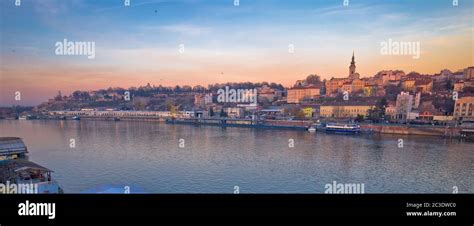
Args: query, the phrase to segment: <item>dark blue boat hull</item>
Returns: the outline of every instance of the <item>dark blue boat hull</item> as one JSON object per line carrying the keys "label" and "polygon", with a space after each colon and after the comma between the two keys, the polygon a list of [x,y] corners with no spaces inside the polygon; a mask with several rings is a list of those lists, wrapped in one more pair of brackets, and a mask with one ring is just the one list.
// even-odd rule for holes
{"label": "dark blue boat hull", "polygon": [[324,128],[323,130],[327,133],[344,134],[356,134],[360,133],[360,129],[349,130],[339,129],[330,129]]}

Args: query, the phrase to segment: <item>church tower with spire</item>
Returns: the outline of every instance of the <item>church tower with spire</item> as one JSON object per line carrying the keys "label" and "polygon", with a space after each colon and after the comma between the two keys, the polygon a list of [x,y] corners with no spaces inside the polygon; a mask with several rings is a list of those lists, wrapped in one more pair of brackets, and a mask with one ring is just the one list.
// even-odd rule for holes
{"label": "church tower with spire", "polygon": [[354,76],[356,72],[355,59],[354,55],[354,51],[353,50],[353,54],[351,63],[349,69],[349,78],[354,79]]}
{"label": "church tower with spire", "polygon": [[356,73],[355,70],[355,62],[354,51],[352,51],[352,57],[351,66],[349,66],[349,78],[350,80],[359,79],[359,73]]}

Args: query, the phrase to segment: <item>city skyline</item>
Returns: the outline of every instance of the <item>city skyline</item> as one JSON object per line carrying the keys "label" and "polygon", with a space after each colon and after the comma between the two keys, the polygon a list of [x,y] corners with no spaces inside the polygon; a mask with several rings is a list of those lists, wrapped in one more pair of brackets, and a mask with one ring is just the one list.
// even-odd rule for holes
{"label": "city skyline", "polygon": [[[167,86],[184,85],[203,85],[230,82],[275,82],[288,86],[310,74],[318,74],[324,79],[347,76],[351,55],[355,50],[357,71],[363,77],[369,77],[382,70],[399,69],[406,72],[415,71],[424,74],[434,74],[445,68],[456,71],[473,65],[473,43],[471,37],[473,31],[472,2],[462,2],[457,6],[453,6],[450,1],[438,1],[428,4],[422,1],[352,2],[345,6],[339,1],[302,1],[290,2],[277,1],[253,2],[241,1],[237,7],[233,2],[185,1],[145,1],[131,0],[131,6],[122,6],[121,2],[61,1],[48,0],[39,2],[22,1],[21,7],[9,2],[2,2],[1,87],[0,103],[4,105],[19,104],[13,99],[14,91],[21,91],[24,98],[23,105],[35,105],[47,100],[60,90],[67,94],[77,90],[93,90],[110,87],[127,87],[144,85],[148,83]],[[55,54],[55,43],[64,40],[95,42],[95,59],[89,59],[85,56],[59,56]],[[420,43],[420,59],[415,59],[408,55],[381,55],[381,43],[389,40]]]}

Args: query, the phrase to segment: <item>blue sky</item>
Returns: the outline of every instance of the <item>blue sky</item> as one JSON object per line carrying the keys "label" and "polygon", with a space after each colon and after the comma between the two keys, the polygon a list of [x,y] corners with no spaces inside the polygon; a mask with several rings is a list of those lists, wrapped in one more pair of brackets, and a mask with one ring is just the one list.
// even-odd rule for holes
{"label": "blue sky", "polygon": [[[396,69],[434,73],[444,68],[456,70],[473,65],[473,0],[459,0],[459,5],[454,7],[451,0],[391,0],[385,1],[349,0],[349,6],[343,6],[343,0],[298,0],[290,1],[262,0],[258,1],[240,0],[239,6],[234,6],[234,0],[201,1],[197,0],[131,0],[131,6],[125,7],[122,0],[83,1],[79,0],[22,0],[20,8],[14,5],[14,0],[0,1],[1,12],[1,78],[4,85],[1,95],[5,96],[18,86],[41,93],[36,101],[58,91],[49,91],[52,81],[67,93],[76,89],[93,89],[105,86],[137,86],[147,82],[166,85],[187,84],[191,85],[230,81],[272,81],[289,85],[311,73],[317,73],[325,78],[346,76],[352,50],[356,52],[357,71],[364,76],[371,76],[382,69]],[[421,42],[422,56],[417,62],[408,57],[380,57],[380,42],[389,39]],[[96,59],[92,60],[79,56],[67,57],[54,55],[55,43],[65,38],[72,41],[94,41],[96,45]],[[176,50],[181,43],[185,45],[185,54],[179,55]],[[288,44],[295,45],[295,54],[288,55]]]}
{"label": "blue sky", "polygon": [[[118,48],[135,48],[174,45],[178,43],[188,43],[193,46],[218,48],[225,46],[256,48],[274,48],[275,44],[294,42],[299,43],[311,42],[313,36],[347,36],[347,43],[392,34],[410,36],[416,31],[418,36],[433,35],[446,31],[420,22],[427,21],[441,25],[450,30],[456,31],[454,22],[460,22],[459,26],[473,27],[457,14],[471,14],[473,1],[460,0],[461,7],[453,7],[450,0],[425,1],[421,0],[365,1],[349,0],[349,6],[343,7],[342,0],[305,0],[287,1],[265,0],[257,1],[241,0],[239,7],[233,6],[233,0],[200,1],[194,0],[131,0],[131,7],[123,7],[123,0],[80,1],[76,0],[22,0],[22,7],[14,7],[14,0],[1,1],[2,13],[2,46],[23,46],[27,43],[42,50],[50,43],[63,38],[86,40],[93,40],[109,47]],[[446,22],[428,21],[438,19]],[[470,7],[462,6],[469,3]]]}

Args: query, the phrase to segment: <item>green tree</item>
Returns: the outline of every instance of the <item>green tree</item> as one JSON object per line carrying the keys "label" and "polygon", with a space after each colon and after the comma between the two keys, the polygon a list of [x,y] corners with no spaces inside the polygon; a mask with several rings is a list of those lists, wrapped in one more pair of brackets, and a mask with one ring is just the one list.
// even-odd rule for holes
{"label": "green tree", "polygon": [[321,77],[315,74],[311,74],[306,77],[306,83],[309,84],[320,85],[322,83],[320,78]]}
{"label": "green tree", "polygon": [[445,110],[447,114],[452,114],[454,112],[455,102],[452,98],[446,98],[444,106]]}
{"label": "green tree", "polygon": [[446,84],[446,85],[445,89],[447,90],[451,90],[455,87],[454,86],[451,80],[448,80]]}
{"label": "green tree", "polygon": [[72,95],[75,100],[79,100],[81,97],[81,91],[77,90],[78,91],[74,91]]}
{"label": "green tree", "polygon": [[209,109],[209,113],[210,117],[213,117],[215,114],[212,107]]}
{"label": "green tree", "polygon": [[364,120],[364,116],[359,114],[358,114],[356,118],[355,119],[356,122],[363,122]]}
{"label": "green tree", "polygon": [[397,96],[402,90],[401,85],[394,85],[390,84],[390,85],[385,86],[385,89],[386,95],[385,95],[388,100],[395,101],[397,97]]}
{"label": "green tree", "polygon": [[220,112],[220,117],[227,117],[228,115],[222,108]]}
{"label": "green tree", "polygon": [[370,110],[369,109],[369,114],[368,118],[373,121],[376,122],[380,122],[378,121],[385,118],[385,109],[387,104],[387,100],[385,98],[381,98],[383,99],[378,100],[374,108]]}
{"label": "green tree", "polygon": [[385,115],[386,106],[388,105],[388,102],[386,98],[383,98],[378,101],[376,106],[380,112],[381,117],[384,117]]}
{"label": "green tree", "polygon": [[145,109],[145,107],[144,103],[140,101],[135,101],[133,105],[135,110],[140,110],[140,111]]}
{"label": "green tree", "polygon": [[173,103],[173,102],[168,100],[167,102],[166,100],[166,107],[169,112],[170,110],[170,112],[173,117],[175,116],[177,112],[177,108],[176,107]]}

